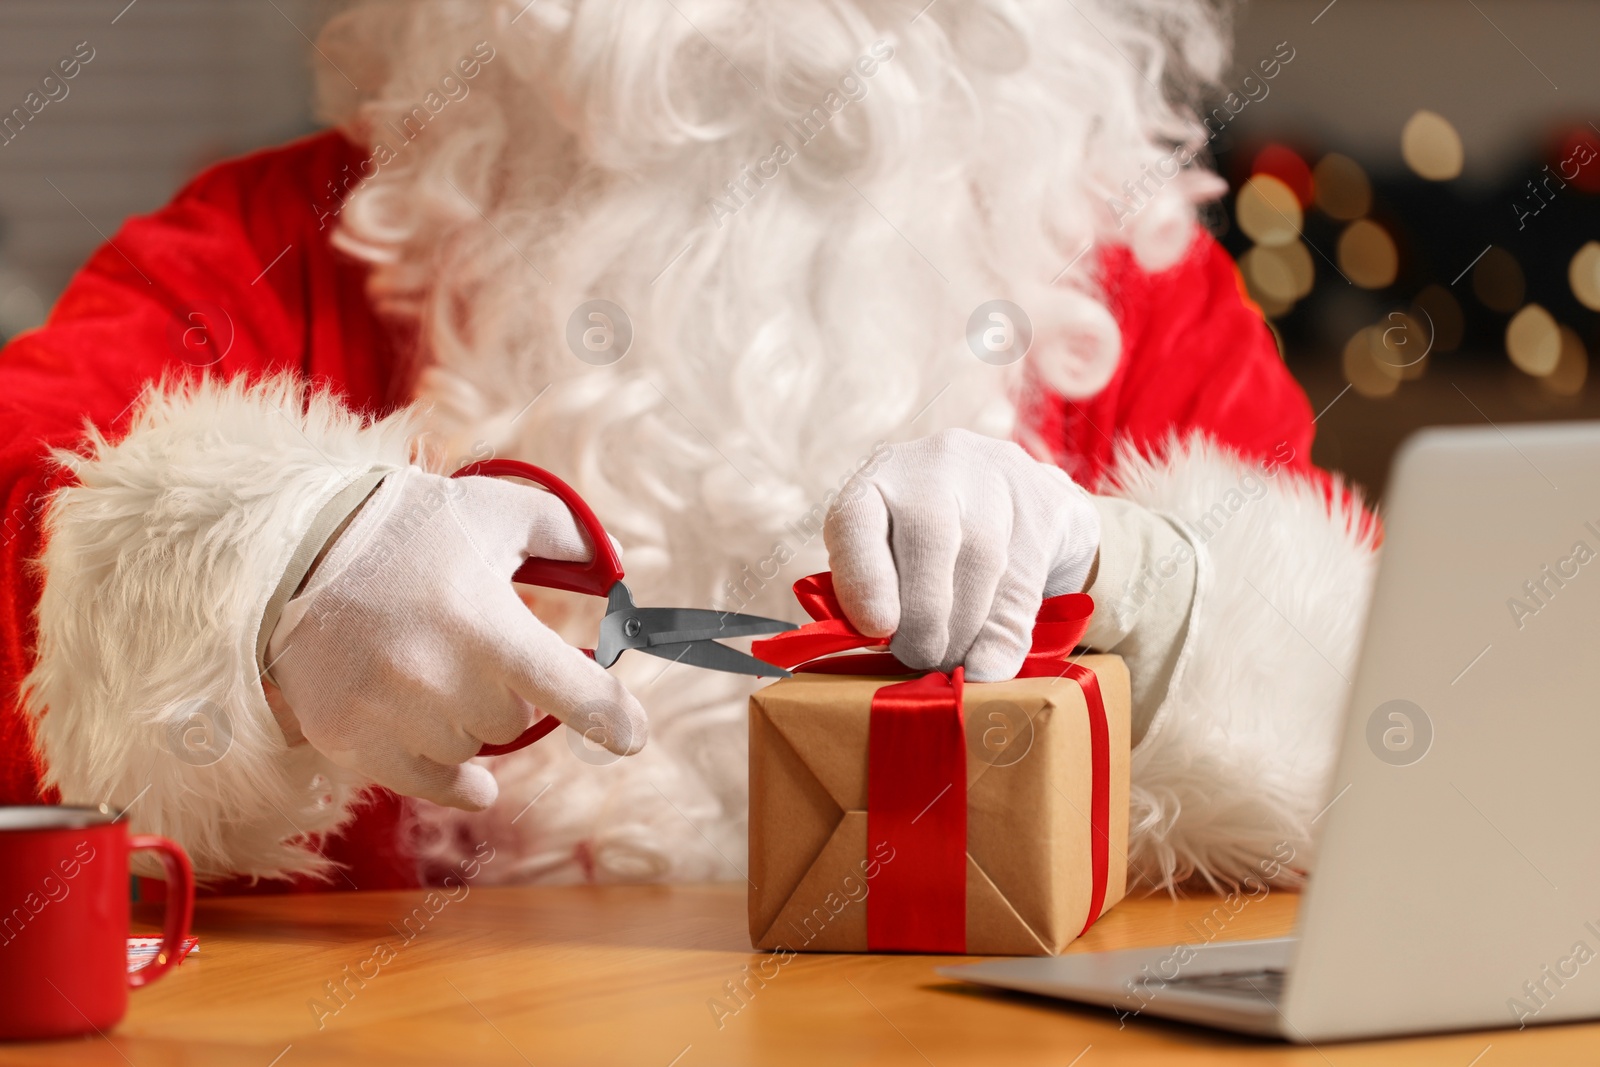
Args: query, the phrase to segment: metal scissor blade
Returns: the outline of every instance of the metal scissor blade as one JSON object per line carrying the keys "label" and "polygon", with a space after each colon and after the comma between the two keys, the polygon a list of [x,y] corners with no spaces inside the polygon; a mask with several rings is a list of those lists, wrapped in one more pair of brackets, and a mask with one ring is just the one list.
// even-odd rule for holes
{"label": "metal scissor blade", "polygon": [[785,632],[798,628],[795,624],[770,618],[704,609],[674,608],[634,608],[629,614],[640,621],[642,634],[647,645],[675,644],[693,641],[704,641]]}
{"label": "metal scissor blade", "polygon": [[[625,582],[619,581],[609,591],[607,612],[600,625],[594,659],[602,666],[609,667],[627,648],[654,652],[658,648],[672,648],[665,658],[673,658],[683,645],[692,642],[709,642],[719,639],[786,632],[798,627],[785,621],[732,612],[689,608],[637,607]],[[712,668],[772,676],[770,671],[730,666]]]}
{"label": "metal scissor blade", "polygon": [[638,648],[643,652],[665,659],[706,669],[764,677],[786,678],[790,676],[789,671],[713,641],[687,641],[670,644],[659,644]]}

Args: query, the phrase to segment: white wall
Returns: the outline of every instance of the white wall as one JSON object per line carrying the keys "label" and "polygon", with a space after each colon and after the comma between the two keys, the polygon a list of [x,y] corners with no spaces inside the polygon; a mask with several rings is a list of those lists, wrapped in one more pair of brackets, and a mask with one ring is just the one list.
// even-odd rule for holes
{"label": "white wall", "polygon": [[78,42],[87,41],[96,55],[68,85],[66,98],[47,104],[13,141],[0,146],[0,265],[0,321],[26,310],[27,298],[14,292],[18,284],[30,286],[46,304],[101,239],[95,228],[111,235],[124,217],[156,208],[202,164],[309,130],[307,43],[289,20],[314,37],[321,5],[314,0],[136,0],[130,8],[125,0],[0,0],[0,116],[22,105],[26,95]]}
{"label": "white wall", "polygon": [[1269,97],[1247,106],[1235,123],[1238,134],[1313,136],[1321,146],[1336,148],[1378,165],[1399,168],[1399,134],[1407,118],[1421,107],[1436,111],[1454,123],[1465,145],[1464,177],[1470,181],[1498,181],[1520,153],[1559,120],[1600,120],[1600,4],[1575,0],[1338,0],[1329,8],[1327,0],[1257,0],[1244,8],[1237,29],[1236,59],[1242,68],[1270,55],[1278,42],[1289,41],[1297,56],[1272,83]]}
{"label": "white wall", "polygon": [[[133,0],[0,0],[0,116],[11,111],[59,58],[86,39],[97,53],[62,101],[49,104],[16,140],[0,148],[0,337],[30,302],[16,287],[35,291],[38,306],[50,301],[93,247],[127,215],[156,208],[204,162],[291,137],[309,129],[309,63],[320,63],[295,27],[313,38],[328,0]],[[1297,57],[1271,84],[1271,96],[1248,107],[1231,127],[1236,136],[1305,134],[1363,158],[1398,167],[1399,130],[1414,110],[1426,106],[1451,118],[1466,141],[1466,178],[1492,178],[1558,116],[1600,116],[1600,3],[1564,0],[1334,0],[1257,0],[1245,7],[1238,28],[1237,58],[1247,67],[1287,39]],[[88,217],[88,221],[46,182],[47,177]]]}

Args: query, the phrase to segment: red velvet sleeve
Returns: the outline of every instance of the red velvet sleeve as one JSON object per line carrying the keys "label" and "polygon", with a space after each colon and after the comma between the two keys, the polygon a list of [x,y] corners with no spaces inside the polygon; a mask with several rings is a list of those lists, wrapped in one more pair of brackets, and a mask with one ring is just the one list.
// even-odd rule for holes
{"label": "red velvet sleeve", "polygon": [[20,686],[33,661],[33,615],[42,579],[30,562],[38,556],[47,497],[64,475],[48,462],[48,449],[77,446],[88,423],[114,438],[126,424],[131,407],[148,383],[184,375],[253,375],[289,369],[325,380],[360,409],[383,410],[397,397],[392,360],[364,299],[360,266],[335,255],[327,244],[329,184],[351,158],[352,147],[337,135],[325,134],[218,166],[201,175],[161,211],[129,220],[77,273],[43,327],[15,338],[0,354],[0,569],[0,803],[34,802],[38,795],[38,766],[28,725],[19,708]]}
{"label": "red velvet sleeve", "polygon": [[1097,487],[1112,464],[1114,444],[1128,443],[1145,452],[1159,453],[1173,436],[1198,431],[1250,458],[1272,459],[1296,469],[1309,469],[1313,414],[1302,390],[1291,376],[1258,309],[1245,297],[1233,259],[1208,235],[1201,232],[1182,261],[1164,272],[1145,273],[1125,248],[1110,248],[1100,260],[1107,301],[1123,333],[1123,357],[1116,373],[1101,394],[1084,401],[1053,400],[1040,410],[1040,428],[1046,439],[1059,442],[1059,460],[1083,485]]}

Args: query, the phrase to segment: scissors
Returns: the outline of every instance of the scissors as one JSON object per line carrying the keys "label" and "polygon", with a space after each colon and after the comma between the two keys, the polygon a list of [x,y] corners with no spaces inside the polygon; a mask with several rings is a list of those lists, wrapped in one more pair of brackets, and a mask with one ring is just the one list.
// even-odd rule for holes
{"label": "scissors", "polygon": [[[531,557],[513,574],[513,582],[603,597],[608,601],[595,648],[581,650],[604,668],[613,665],[624,651],[633,649],[671,661],[713,670],[764,677],[789,677],[789,671],[718,643],[717,639],[785,632],[798,628],[792,623],[758,616],[705,609],[638,607],[626,583],[618,551],[592,509],[568,484],[544,469],[521,461],[495,459],[470,464],[456,471],[453,477],[478,476],[505,477],[526,480],[552,493],[574,514],[593,547],[593,557],[587,562],[559,561]],[[561,721],[548,713],[510,743],[482,746],[479,756],[502,754],[525,747],[553,731]]]}

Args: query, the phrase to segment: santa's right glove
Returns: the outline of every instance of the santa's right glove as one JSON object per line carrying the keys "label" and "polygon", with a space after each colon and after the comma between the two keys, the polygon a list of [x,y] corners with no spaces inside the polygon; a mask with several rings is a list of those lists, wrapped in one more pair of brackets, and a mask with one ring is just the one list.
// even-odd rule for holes
{"label": "santa's right glove", "polygon": [[945,670],[964,663],[969,681],[994,681],[1014,677],[1026,655],[1042,599],[1086,589],[1097,605],[1084,640],[1090,648],[1120,654],[1129,667],[1135,741],[1141,738],[1165,697],[1185,642],[1197,581],[1197,551],[1173,523],[1129,501],[1086,493],[1061,469],[1034,459],[1016,445],[959,429],[893,446],[887,459],[851,477],[823,527],[836,589],[847,618],[864,634],[893,637],[890,648],[901,660],[916,668]]}
{"label": "santa's right glove", "polygon": [[489,770],[469,761],[482,745],[510,743],[534,721],[536,707],[583,731],[588,739],[622,755],[634,754],[646,743],[645,712],[621,683],[539,621],[516,594],[510,577],[527,557],[585,561],[592,550],[570,512],[555,496],[528,486],[487,477],[446,478],[412,467],[389,474],[325,552],[303,591],[289,601],[266,646],[267,670],[305,739],[327,757],[397,792],[475,811],[493,803],[499,790]]}

